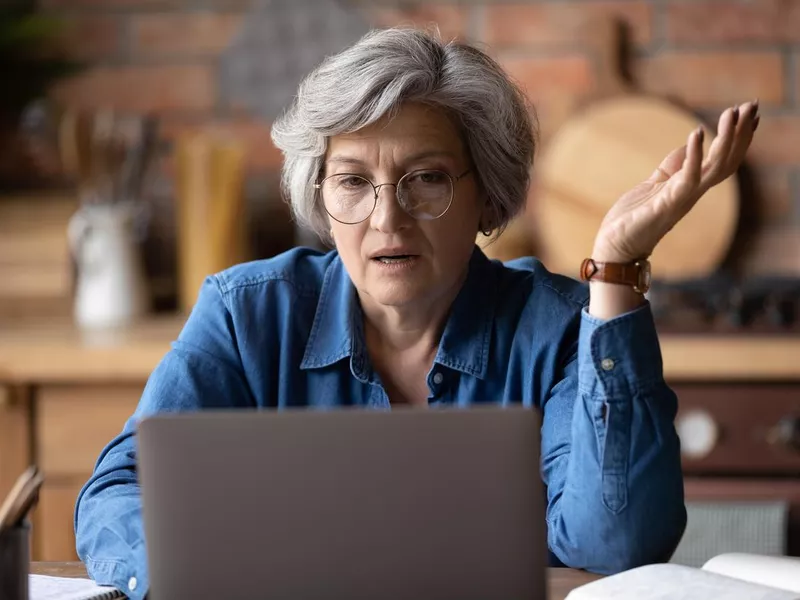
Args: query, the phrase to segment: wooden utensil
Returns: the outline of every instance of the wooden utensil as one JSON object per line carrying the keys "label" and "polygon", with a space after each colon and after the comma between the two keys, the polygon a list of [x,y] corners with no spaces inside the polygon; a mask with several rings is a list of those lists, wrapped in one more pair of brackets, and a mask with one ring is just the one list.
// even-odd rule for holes
{"label": "wooden utensil", "polygon": [[91,114],[79,109],[67,109],[60,119],[58,136],[61,159],[64,172],[68,175],[75,178],[79,192],[79,196],[83,199],[91,195],[93,131],[93,119]]}
{"label": "wooden utensil", "polygon": [[188,312],[194,304],[199,290],[206,276],[246,260],[249,246],[246,234],[244,183],[244,148],[238,140],[220,137],[211,131],[180,137],[177,147],[177,218],[179,277],[179,296],[181,308]]}
{"label": "wooden utensil", "polygon": [[[575,277],[583,258],[590,256],[595,236],[606,213],[621,195],[649,176],[671,150],[685,144],[688,134],[700,125],[705,127],[706,151],[714,135],[696,116],[664,99],[638,92],[619,75],[622,41],[620,23],[613,19],[603,19],[590,27],[587,35],[595,48],[597,91],[589,103],[566,121],[546,146],[537,168],[532,213],[544,260],[549,269]],[[662,280],[691,279],[710,275],[722,262],[732,242],[739,211],[739,193],[735,180],[729,178],[706,193],[693,209],[660,243],[651,257],[654,278]]]}

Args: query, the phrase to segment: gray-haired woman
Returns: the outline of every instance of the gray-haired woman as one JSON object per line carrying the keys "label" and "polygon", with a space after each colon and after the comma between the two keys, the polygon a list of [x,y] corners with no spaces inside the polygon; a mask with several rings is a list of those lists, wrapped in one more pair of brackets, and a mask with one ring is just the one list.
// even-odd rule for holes
{"label": "gray-haired woman", "polygon": [[647,259],[658,242],[708,189],[733,173],[742,160],[759,119],[753,101],[723,112],[717,136],[704,160],[701,130],[690,133],[686,145],[667,156],[650,177],[617,201],[603,222],[585,271],[589,286],[549,272],[533,257],[504,264],[489,260],[475,245],[476,234],[500,231],[525,203],[534,149],[533,125],[522,96],[490,58],[470,46],[443,42],[419,31],[394,29],[374,32],[325,62],[305,79],[290,110],[274,125],[274,139],[285,155],[283,181],[297,218],[336,246],[329,254],[298,248],[271,259],[240,265],[208,278],[178,340],[151,376],[136,413],[104,451],[76,506],[77,548],[93,579],[125,590],[135,600],[147,591],[147,569],[136,475],[135,428],[137,420],[154,412],[223,407],[284,407],[292,405],[351,405],[380,409],[399,404],[466,407],[476,403],[520,404],[542,410],[542,473],[548,492],[548,541],[553,563],[605,573],[669,558],[681,536],[686,522],[678,442],[673,423],[677,400],[663,379],[660,351],[650,309],[642,293],[647,284]]}

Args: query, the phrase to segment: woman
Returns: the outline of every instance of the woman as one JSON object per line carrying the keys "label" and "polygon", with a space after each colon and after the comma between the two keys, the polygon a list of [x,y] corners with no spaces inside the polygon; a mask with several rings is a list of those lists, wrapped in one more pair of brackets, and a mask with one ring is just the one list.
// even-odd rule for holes
{"label": "woman", "polygon": [[683,533],[685,518],[678,440],[673,425],[677,399],[664,382],[659,347],[650,309],[642,294],[645,271],[626,284],[612,277],[615,264],[638,270],[657,243],[709,188],[733,173],[742,160],[758,120],[756,102],[724,111],[717,136],[703,160],[701,131],[691,132],[686,145],[667,156],[651,177],[618,200],[600,227],[586,272],[590,285],[548,273],[536,259],[521,259],[507,265],[487,259],[475,245],[476,234],[500,231],[525,203],[534,148],[533,128],[523,98],[493,61],[470,46],[443,43],[421,32],[397,29],[374,32],[337,56],[330,57],[301,84],[294,106],[274,125],[274,141],[285,153],[284,183],[297,218],[336,245],[328,254],[298,248],[271,259],[237,266],[207,279],[182,333],[150,378],[136,413],[100,456],[94,474],[82,490],[76,508],[77,548],[93,579],[124,589],[134,600],[146,593],[147,579],[140,500],[136,480],[135,424],[144,414],[211,408],[354,405],[382,409],[395,405],[468,406],[476,403],[521,404],[542,410],[542,472],[548,491],[548,541],[553,563],[605,573],[668,559]]}

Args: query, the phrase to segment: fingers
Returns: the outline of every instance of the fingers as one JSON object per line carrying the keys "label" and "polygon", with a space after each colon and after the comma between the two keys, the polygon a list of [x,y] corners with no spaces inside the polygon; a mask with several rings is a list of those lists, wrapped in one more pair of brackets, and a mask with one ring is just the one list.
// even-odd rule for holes
{"label": "fingers", "polygon": [[743,160],[748,149],[752,141],[754,133],[759,123],[759,112],[758,100],[740,105],[739,110],[740,117],[736,126],[736,131],[734,143],[728,160],[730,165],[731,173],[736,170]]}
{"label": "fingers", "polygon": [[720,118],[718,134],[710,146],[707,158],[703,163],[701,187],[709,188],[720,181],[728,175],[729,162],[735,143],[737,124],[740,120],[740,110],[738,106],[724,110]]}
{"label": "fingers", "polygon": [[676,198],[679,204],[684,200],[694,197],[701,178],[702,164],[704,131],[701,126],[690,133],[687,141],[685,158],[679,172],[674,178]]}

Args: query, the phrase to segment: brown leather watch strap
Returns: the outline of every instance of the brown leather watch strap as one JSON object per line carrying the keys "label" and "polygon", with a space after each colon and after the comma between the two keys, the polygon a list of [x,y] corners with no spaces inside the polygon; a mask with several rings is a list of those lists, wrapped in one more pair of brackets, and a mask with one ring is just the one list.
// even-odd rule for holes
{"label": "brown leather watch strap", "polygon": [[639,293],[647,293],[650,283],[650,276],[649,263],[645,260],[636,261],[632,263],[622,263],[600,262],[587,257],[581,264],[580,276],[583,281],[597,281],[630,286]]}

